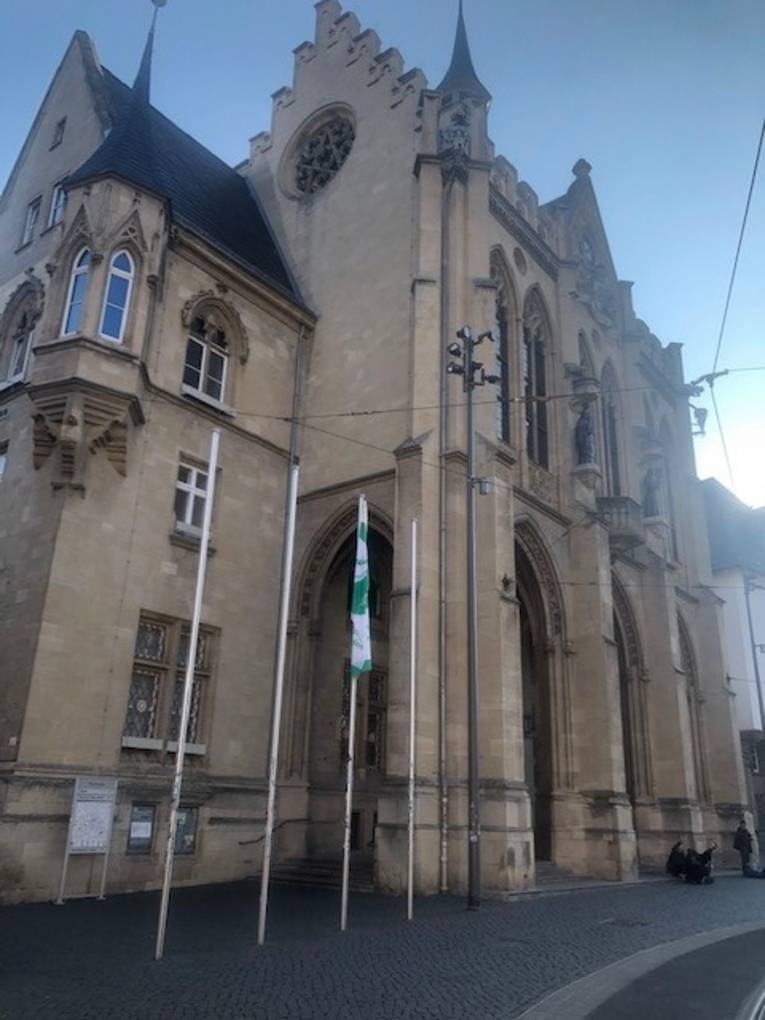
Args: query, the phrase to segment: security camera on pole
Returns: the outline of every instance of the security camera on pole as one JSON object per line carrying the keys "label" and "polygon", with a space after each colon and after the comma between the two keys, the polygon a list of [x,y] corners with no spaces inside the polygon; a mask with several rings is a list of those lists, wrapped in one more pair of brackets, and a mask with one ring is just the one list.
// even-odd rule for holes
{"label": "security camera on pole", "polygon": [[466,396],[467,488],[467,629],[468,651],[468,841],[468,909],[475,910],[480,906],[480,815],[479,792],[478,727],[476,566],[475,527],[475,490],[477,485],[482,494],[489,492],[489,480],[475,476],[475,433],[473,413],[473,394],[475,387],[500,383],[500,376],[486,373],[482,363],[474,359],[474,349],[486,340],[494,342],[492,332],[484,332],[475,339],[469,326],[464,326],[455,334],[460,342],[452,342],[446,350],[453,359],[447,363],[448,374],[463,376],[463,390]]}

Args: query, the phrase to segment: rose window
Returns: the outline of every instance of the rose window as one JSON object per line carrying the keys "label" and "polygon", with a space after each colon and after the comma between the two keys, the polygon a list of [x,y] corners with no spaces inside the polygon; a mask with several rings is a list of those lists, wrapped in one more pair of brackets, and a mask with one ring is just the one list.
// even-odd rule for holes
{"label": "rose window", "polygon": [[355,137],[355,130],[350,120],[344,117],[337,116],[312,132],[301,145],[298,152],[296,167],[296,189],[306,195],[313,194],[329,183],[343,165],[351,150]]}

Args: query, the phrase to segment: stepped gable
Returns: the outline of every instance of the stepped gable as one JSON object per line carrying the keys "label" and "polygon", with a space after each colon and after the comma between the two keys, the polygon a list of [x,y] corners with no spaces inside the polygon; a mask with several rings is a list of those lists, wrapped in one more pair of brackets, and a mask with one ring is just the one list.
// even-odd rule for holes
{"label": "stepped gable", "polygon": [[426,77],[419,67],[406,71],[402,55],[395,47],[383,48],[380,38],[373,29],[363,29],[356,15],[351,11],[344,11],[338,0],[320,0],[315,5],[316,16],[314,40],[303,42],[293,50],[294,59],[292,84],[278,89],[272,95],[273,104],[271,132],[260,132],[250,139],[250,158],[254,159],[271,147],[280,112],[294,104],[296,93],[310,73],[314,62],[331,60],[337,69],[346,71],[382,97],[391,109],[399,108],[412,96],[418,103],[420,95],[428,86]]}
{"label": "stepped gable", "polygon": [[71,188],[101,177],[115,176],[168,202],[171,221],[188,230],[293,300],[302,300],[288,266],[280,251],[252,186],[232,168],[149,104],[151,32],[134,88],[130,88],[104,67],[103,78],[115,126],[100,147],[67,179],[67,187]]}

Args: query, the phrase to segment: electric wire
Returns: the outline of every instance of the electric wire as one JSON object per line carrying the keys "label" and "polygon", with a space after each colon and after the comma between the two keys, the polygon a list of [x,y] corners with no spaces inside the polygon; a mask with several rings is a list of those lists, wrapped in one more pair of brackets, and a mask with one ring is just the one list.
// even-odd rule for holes
{"label": "electric wire", "polygon": [[764,117],[761,129],[750,183],[737,245],[722,318],[713,365],[713,373],[717,368],[734,284],[741,250],[746,227],[762,149],[765,136],[765,119]]}

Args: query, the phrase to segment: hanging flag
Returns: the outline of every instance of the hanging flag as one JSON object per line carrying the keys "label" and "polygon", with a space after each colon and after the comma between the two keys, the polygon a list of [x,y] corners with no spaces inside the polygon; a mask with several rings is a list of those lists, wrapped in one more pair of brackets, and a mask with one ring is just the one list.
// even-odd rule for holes
{"label": "hanging flag", "polygon": [[359,515],[351,610],[352,632],[351,665],[351,678],[357,678],[362,674],[370,671],[372,667],[369,604],[368,516],[366,497],[361,496],[359,500]]}

